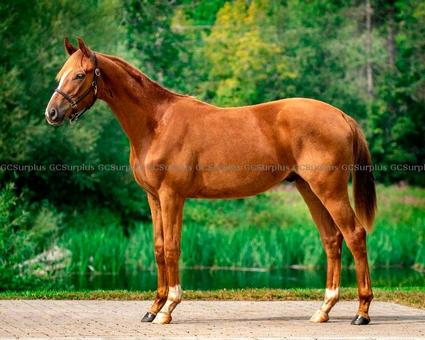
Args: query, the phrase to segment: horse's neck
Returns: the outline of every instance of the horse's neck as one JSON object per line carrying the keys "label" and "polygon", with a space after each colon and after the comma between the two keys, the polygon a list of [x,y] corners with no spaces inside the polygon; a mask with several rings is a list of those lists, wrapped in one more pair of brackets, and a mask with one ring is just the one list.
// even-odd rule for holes
{"label": "horse's neck", "polygon": [[147,147],[154,134],[156,126],[167,108],[176,98],[174,94],[162,88],[141,73],[122,62],[101,54],[98,58],[99,65],[101,72],[98,97],[107,103],[115,114],[132,145],[139,151],[143,147]]}

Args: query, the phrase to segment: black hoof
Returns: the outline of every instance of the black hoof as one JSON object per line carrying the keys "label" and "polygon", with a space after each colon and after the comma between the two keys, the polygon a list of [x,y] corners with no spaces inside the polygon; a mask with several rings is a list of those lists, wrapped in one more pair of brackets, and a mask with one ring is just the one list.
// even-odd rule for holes
{"label": "black hoof", "polygon": [[141,322],[151,322],[155,319],[156,315],[149,312],[147,312],[142,319]]}
{"label": "black hoof", "polygon": [[369,324],[370,321],[371,320],[362,316],[357,315],[352,319],[351,324],[354,325],[365,325]]}

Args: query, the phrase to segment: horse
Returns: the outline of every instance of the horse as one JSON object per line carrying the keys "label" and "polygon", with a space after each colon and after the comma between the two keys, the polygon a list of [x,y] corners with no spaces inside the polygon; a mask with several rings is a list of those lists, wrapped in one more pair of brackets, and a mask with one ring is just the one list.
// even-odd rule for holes
{"label": "horse", "polygon": [[[321,101],[305,98],[288,98],[255,105],[238,107],[220,107],[166,89],[150,79],[145,74],[118,57],[92,51],[79,36],[77,48],[65,37],[64,44],[69,57],[57,75],[58,85],[45,110],[45,116],[49,124],[60,125],[66,120],[75,121],[99,99],[107,103],[116,116],[130,143],[129,161],[135,180],[146,192],[153,222],[154,248],[157,270],[157,292],[151,307],[142,318],[143,322],[167,324],[172,320],[171,314],[183,298],[179,275],[179,263],[183,209],[187,198],[228,199],[252,196],[265,191],[285,180],[293,181],[304,200],[318,229],[327,258],[327,270],[326,289],[323,304],[311,317],[311,322],[325,322],[329,320],[329,312],[339,299],[342,241],[345,241],[354,258],[358,289],[359,309],[350,323],[363,326],[371,322],[368,312],[373,296],[367,257],[366,234],[372,229],[376,208],[376,197],[374,179],[370,167],[372,163],[366,140],[356,121],[335,107]],[[347,185],[352,175],[355,210],[350,204]]]}

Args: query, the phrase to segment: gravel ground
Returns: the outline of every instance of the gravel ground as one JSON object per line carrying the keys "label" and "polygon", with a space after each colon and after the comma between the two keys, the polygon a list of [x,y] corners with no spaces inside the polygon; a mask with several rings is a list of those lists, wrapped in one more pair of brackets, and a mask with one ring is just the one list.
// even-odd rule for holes
{"label": "gravel ground", "polygon": [[359,339],[394,338],[425,338],[425,311],[386,302],[373,302],[370,311],[372,322],[367,326],[351,326],[350,321],[355,314],[357,303],[353,301],[342,301],[335,306],[330,316],[330,322],[323,324],[315,324],[308,321],[313,312],[321,305],[321,301],[278,301],[274,302],[252,301],[183,301],[174,312],[172,325],[160,325],[141,323],[140,319],[151,303],[147,301],[108,301],[98,300],[94,301],[48,300],[1,300],[0,305],[0,338],[14,338],[18,337],[37,338],[53,337],[58,338],[81,337],[98,338],[125,338],[132,337],[153,339],[178,338],[197,339],[206,337],[219,339],[226,338],[249,338],[258,339],[271,337],[282,338],[318,338],[329,339],[354,338]]}

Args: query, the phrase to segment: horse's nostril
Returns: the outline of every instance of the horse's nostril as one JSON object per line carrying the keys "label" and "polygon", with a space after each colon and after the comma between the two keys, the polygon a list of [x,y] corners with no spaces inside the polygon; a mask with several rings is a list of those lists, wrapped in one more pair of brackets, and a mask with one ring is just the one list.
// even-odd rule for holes
{"label": "horse's nostril", "polygon": [[49,115],[52,120],[55,120],[57,118],[58,114],[56,109],[54,108],[53,108],[49,111]]}

